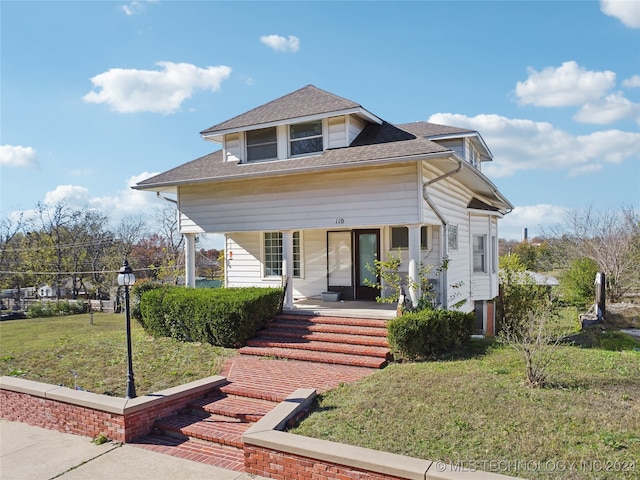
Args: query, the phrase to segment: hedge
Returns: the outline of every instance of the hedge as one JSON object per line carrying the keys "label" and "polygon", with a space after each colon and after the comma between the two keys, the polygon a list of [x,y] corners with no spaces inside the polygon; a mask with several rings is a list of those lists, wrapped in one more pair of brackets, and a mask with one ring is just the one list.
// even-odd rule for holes
{"label": "hedge", "polygon": [[173,287],[147,288],[141,293],[137,316],[146,333],[158,337],[171,337],[183,341],[206,342],[212,345],[233,348],[242,346],[280,310],[283,290],[272,288],[256,288],[200,289]]}
{"label": "hedge", "polygon": [[474,331],[475,318],[473,314],[456,311],[439,309],[424,309],[416,312],[406,313],[389,321],[387,325],[388,331],[388,339],[390,347],[395,357],[412,360],[421,359],[434,355],[447,352],[462,345]]}

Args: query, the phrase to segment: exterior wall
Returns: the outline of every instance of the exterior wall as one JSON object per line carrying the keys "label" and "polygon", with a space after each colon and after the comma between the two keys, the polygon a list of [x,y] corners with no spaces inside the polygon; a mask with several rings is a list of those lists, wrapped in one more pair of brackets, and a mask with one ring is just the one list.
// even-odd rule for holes
{"label": "exterior wall", "polygon": [[348,145],[347,138],[347,122],[345,116],[341,116],[337,117],[332,117],[328,119],[328,139],[326,148],[340,148]]}
{"label": "exterior wall", "polygon": [[[263,277],[263,232],[235,232],[228,234],[226,245],[227,259],[227,287],[270,286],[281,286],[281,277]],[[293,278],[294,297],[307,297],[318,296],[327,289],[327,271],[326,230],[303,230],[301,234],[301,278]],[[229,261],[229,252],[232,252],[232,259]]]}
{"label": "exterior wall", "polygon": [[472,289],[471,287],[472,300],[489,300],[498,295],[498,279],[497,268],[497,217],[473,212],[469,214],[471,229],[471,234],[469,247],[471,259],[473,255],[472,239],[473,235],[485,235],[486,239],[486,273],[481,273],[473,272],[473,266],[470,267]]}
{"label": "exterior wall", "polygon": [[225,135],[224,140],[224,149],[225,161],[240,161],[243,157],[243,144],[241,140],[241,135],[242,134],[238,133],[231,134]]}
{"label": "exterior wall", "polygon": [[265,179],[256,179],[183,187],[179,189],[180,226],[182,233],[216,233],[250,231],[278,231],[292,229],[309,229],[352,228],[396,224],[414,224],[418,222],[417,169],[416,163],[412,163],[328,172],[320,172]]}
{"label": "exterior wall", "polygon": [[365,480],[401,480],[401,478],[380,473],[368,471],[326,461],[278,451],[273,449],[256,446],[244,445],[245,469],[247,473],[277,479],[297,480],[310,479],[336,479]]}
{"label": "exterior wall", "polygon": [[351,144],[355,139],[362,131],[365,128],[366,124],[363,120],[353,116],[349,116],[347,123],[347,135],[348,141],[347,146]]}

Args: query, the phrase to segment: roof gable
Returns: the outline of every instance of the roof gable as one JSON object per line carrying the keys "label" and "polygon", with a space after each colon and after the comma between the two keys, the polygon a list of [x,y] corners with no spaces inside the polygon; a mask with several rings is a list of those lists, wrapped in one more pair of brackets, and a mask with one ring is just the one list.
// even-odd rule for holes
{"label": "roof gable", "polygon": [[204,136],[218,135],[255,126],[280,122],[297,118],[360,111],[376,118],[357,103],[327,92],[312,85],[307,86],[251,110],[200,132]]}

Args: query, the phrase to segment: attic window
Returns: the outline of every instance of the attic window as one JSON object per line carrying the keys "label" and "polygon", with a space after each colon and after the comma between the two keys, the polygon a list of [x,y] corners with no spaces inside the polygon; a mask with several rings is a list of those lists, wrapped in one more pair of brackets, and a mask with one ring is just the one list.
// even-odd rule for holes
{"label": "attic window", "polygon": [[294,156],[308,154],[323,151],[323,143],[322,120],[318,120],[290,125],[290,156]]}
{"label": "attic window", "polygon": [[277,157],[277,144],[276,127],[269,127],[260,129],[252,130],[246,132],[247,153],[247,160],[250,161],[272,159]]}

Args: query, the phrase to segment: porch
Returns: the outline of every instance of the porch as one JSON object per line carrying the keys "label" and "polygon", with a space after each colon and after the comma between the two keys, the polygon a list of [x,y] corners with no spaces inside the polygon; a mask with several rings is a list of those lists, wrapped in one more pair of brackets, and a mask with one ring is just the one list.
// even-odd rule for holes
{"label": "porch", "polygon": [[378,303],[373,301],[338,301],[334,302],[324,301],[320,298],[309,297],[311,298],[294,298],[293,304],[293,308],[284,308],[282,312],[286,314],[301,315],[352,318],[383,319],[388,320],[396,317],[397,304]]}

